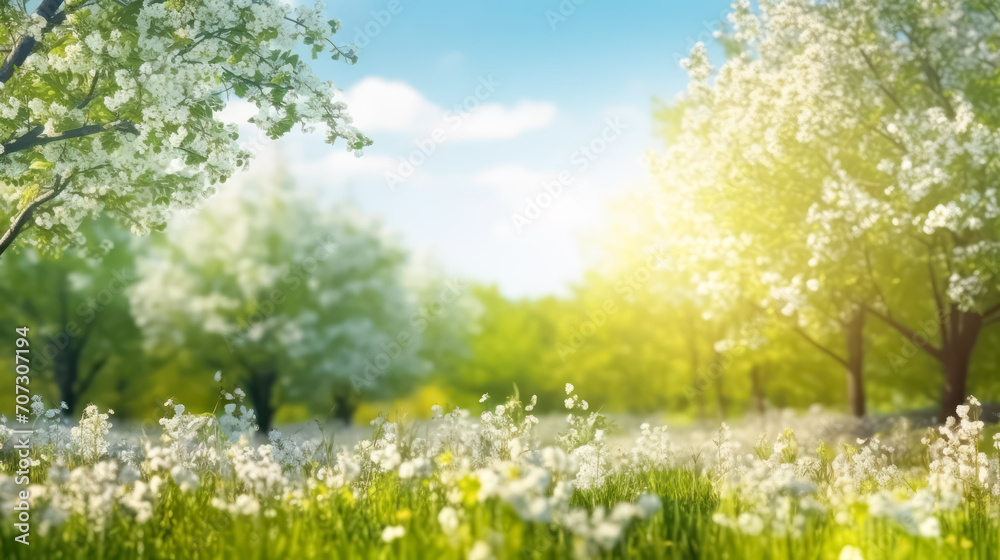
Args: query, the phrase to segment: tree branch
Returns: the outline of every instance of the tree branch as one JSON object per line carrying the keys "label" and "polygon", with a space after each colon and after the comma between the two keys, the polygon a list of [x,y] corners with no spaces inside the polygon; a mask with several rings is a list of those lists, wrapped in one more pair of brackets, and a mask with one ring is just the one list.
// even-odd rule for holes
{"label": "tree branch", "polygon": [[821,351],[841,364],[845,367],[849,367],[848,361],[832,350],[819,343],[798,326],[797,326],[792,329],[813,346]]}
{"label": "tree branch", "polygon": [[886,139],[900,150],[904,154],[908,154],[909,150],[903,144],[886,132],[879,127],[874,125],[867,125],[868,128],[881,136]]}
{"label": "tree branch", "polygon": [[888,301],[885,296],[883,291],[879,285],[876,279],[869,249],[866,245],[863,250],[867,272],[872,285],[882,303],[888,307]]}
{"label": "tree branch", "polygon": [[76,392],[78,396],[82,396],[87,391],[99,372],[108,361],[108,357],[104,356],[93,363],[87,376],[83,379],[81,381]]}
{"label": "tree branch", "polygon": [[[36,37],[29,35],[25,35],[15,42],[0,68],[0,83],[6,83],[13,75],[17,68],[21,66],[34,49],[37,43]],[[43,35],[65,20],[65,14],[58,12],[64,0],[43,0],[33,14],[45,18],[46,24],[42,31]]]}
{"label": "tree branch", "polygon": [[941,99],[947,115],[950,119],[955,119],[955,111],[945,92],[940,75],[927,58],[923,57],[921,61],[924,73],[927,78],[931,90]]}
{"label": "tree branch", "polygon": [[942,298],[940,294],[932,259],[932,255],[928,254],[927,264],[930,281],[936,307],[939,323],[944,324],[945,321],[950,319],[950,310],[946,309]]}
{"label": "tree branch", "polygon": [[88,93],[75,107],[76,109],[81,110],[87,106],[91,102],[95,96],[96,92],[96,87],[101,75],[101,73],[98,69],[95,73],[90,86]]}
{"label": "tree branch", "polygon": [[984,327],[1000,323],[1000,315],[995,315],[991,317],[984,317],[983,319],[982,326]]}
{"label": "tree branch", "polygon": [[1000,304],[996,304],[982,312],[983,319],[993,319],[992,315],[1000,311]]}
{"label": "tree branch", "polygon": [[3,146],[3,155],[21,151],[59,141],[87,136],[113,129],[124,132],[137,133],[137,129],[131,121],[119,120],[106,123],[87,125],[62,132],[52,136],[41,136],[44,127],[37,127],[23,136]]}
{"label": "tree branch", "polygon": [[863,49],[859,48],[858,51],[876,79],[877,85],[882,92],[901,110],[905,112],[905,109],[899,99],[895,94],[884,82],[880,72],[868,54]]}
{"label": "tree branch", "polygon": [[[3,150],[0,154],[27,149],[20,146],[26,146],[31,147],[39,144],[33,144],[36,140],[44,131],[44,126],[36,126],[19,138],[4,145]],[[87,94],[83,99],[75,105],[75,108],[82,110],[92,101],[96,94],[96,88],[101,74],[98,70],[95,74]]]}
{"label": "tree branch", "polygon": [[866,311],[874,315],[897,330],[918,347],[939,361],[943,361],[944,356],[943,351],[930,343],[926,338],[921,336],[910,328],[904,325],[890,316],[875,309],[866,304],[861,304]]}
{"label": "tree branch", "polygon": [[56,176],[52,189],[43,195],[38,197],[25,207],[16,217],[9,228],[0,239],[0,256],[7,250],[16,238],[30,222],[35,211],[43,204],[56,197],[61,191],[65,183],[61,177]]}

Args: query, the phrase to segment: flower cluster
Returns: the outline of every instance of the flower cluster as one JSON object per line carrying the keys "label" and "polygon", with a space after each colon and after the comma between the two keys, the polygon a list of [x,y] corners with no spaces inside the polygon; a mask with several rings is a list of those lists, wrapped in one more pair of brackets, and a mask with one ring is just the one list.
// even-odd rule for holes
{"label": "flower cluster", "polygon": [[335,84],[322,80],[298,54],[304,45],[314,57],[323,54],[353,62],[357,57],[356,49],[338,47],[332,40],[341,23],[324,19],[325,5],[293,6],[279,0],[203,0],[174,3],[149,0],[103,4],[74,0],[64,2],[61,13],[47,20],[39,15],[24,18],[19,10],[4,10],[0,22],[12,37],[32,35],[39,39],[29,57],[0,88],[0,195],[11,218],[37,201],[28,242],[78,241],[80,222],[104,212],[114,215],[139,235],[160,228],[177,208],[190,208],[213,193],[211,185],[227,180],[254,155],[239,140],[238,124],[225,122],[221,112],[231,103],[248,104],[256,114],[249,120],[266,136],[277,139],[298,125],[304,129],[323,128],[328,143],[340,139],[356,153],[372,142],[353,127]]}
{"label": "flower cluster", "polygon": [[[997,499],[997,458],[978,449],[982,427],[975,398],[959,408],[956,416],[925,441],[931,462],[921,483],[911,471],[905,476],[893,461],[897,450],[876,438],[860,439],[832,457],[825,447],[813,455],[791,429],[772,439],[762,434],[747,454],[725,424],[709,444],[697,433],[692,444],[679,444],[668,437],[666,428],[643,424],[633,442],[619,447],[612,446],[603,432],[614,428],[598,411],[569,419],[569,431],[560,436],[561,445],[544,445],[530,428],[537,423],[525,409],[537,402],[525,406],[512,397],[504,405],[490,406],[477,418],[459,408],[447,413],[435,405],[430,419],[418,425],[393,422],[381,416],[371,422],[371,437],[346,448],[271,431],[266,442],[255,442],[247,431],[234,438],[223,435],[222,420],[211,414],[193,415],[182,405],[168,401],[160,439],[140,441],[141,447],[123,442],[108,444],[108,415],[89,405],[68,438],[51,437],[33,460],[47,471],[47,480],[33,487],[42,534],[78,516],[99,529],[114,512],[123,512],[140,524],[150,521],[167,494],[211,493],[203,501],[219,512],[236,517],[273,516],[281,508],[321,508],[325,500],[369,501],[388,484],[410,488],[433,502],[436,521],[445,537],[459,541],[475,507],[506,508],[525,523],[545,524],[572,534],[581,555],[613,549],[634,524],[646,522],[661,510],[661,498],[639,485],[629,490],[628,499],[587,506],[588,495],[612,490],[612,480],[650,480],[651,473],[684,472],[713,486],[721,500],[712,518],[718,525],[748,536],[769,535],[783,539],[799,539],[812,524],[829,517],[845,527],[857,522],[852,512],[864,510],[873,518],[886,519],[915,537],[939,537],[942,531],[939,516],[964,502]],[[381,528],[381,540],[390,544],[408,534],[405,526],[391,523]],[[0,473],[0,503],[11,499],[12,477]],[[36,400],[35,421],[45,425],[51,412]],[[568,406],[581,410],[584,401],[567,386]]]}
{"label": "flower cluster", "polygon": [[[718,34],[728,53],[721,65],[714,66],[705,45],[698,42],[680,65],[689,73],[689,85],[672,107],[669,147],[651,162],[661,191],[643,200],[657,219],[652,227],[669,237],[678,255],[668,263],[679,283],[688,284],[715,306],[736,312],[753,305],[792,318],[824,335],[841,327],[830,316],[842,316],[855,301],[880,301],[878,285],[888,281],[872,263],[885,259],[899,266],[920,266],[906,274],[937,276],[936,297],[962,311],[988,308],[998,297],[995,262],[1000,252],[996,220],[1000,213],[996,185],[1000,170],[993,155],[1000,149],[996,96],[982,96],[978,83],[995,72],[1000,56],[991,46],[1000,38],[1000,25],[992,8],[957,0],[923,2],[855,1],[848,8],[820,0],[782,2],[734,0],[727,24]],[[754,243],[736,243],[739,238],[752,238]],[[894,258],[905,253],[907,263]]]}

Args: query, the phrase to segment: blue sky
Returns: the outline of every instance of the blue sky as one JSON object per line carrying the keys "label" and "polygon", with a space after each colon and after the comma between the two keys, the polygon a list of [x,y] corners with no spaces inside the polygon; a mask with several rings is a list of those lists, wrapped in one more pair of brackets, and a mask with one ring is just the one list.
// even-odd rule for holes
{"label": "blue sky", "polygon": [[599,231],[604,206],[611,197],[644,180],[643,154],[660,146],[651,129],[652,97],[671,99],[687,82],[678,62],[696,41],[710,42],[711,30],[725,15],[729,2],[601,2],[594,0],[484,2],[375,0],[329,3],[328,14],[343,21],[339,43],[358,43],[361,57],[356,66],[323,61],[317,70],[342,88],[359,127],[376,142],[361,159],[322,144],[320,135],[293,134],[276,149],[261,150],[261,157],[286,157],[301,182],[320,188],[332,198],[349,197],[398,232],[404,244],[432,255],[452,274],[499,285],[508,296],[533,296],[564,292],[587,268],[584,238]]}

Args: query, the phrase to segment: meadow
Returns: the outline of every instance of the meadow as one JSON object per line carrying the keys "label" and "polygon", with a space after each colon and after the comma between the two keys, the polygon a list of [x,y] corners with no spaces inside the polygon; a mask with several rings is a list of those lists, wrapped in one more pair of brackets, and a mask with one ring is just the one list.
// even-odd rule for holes
{"label": "meadow", "polygon": [[189,412],[182,404],[168,401],[158,430],[145,429],[127,438],[114,438],[113,413],[88,406],[76,427],[60,422],[60,409],[47,409],[39,397],[33,403],[29,546],[15,546],[17,493],[15,443],[6,420],[0,435],[3,471],[0,475],[0,534],[4,558],[88,559],[149,558],[568,558],[572,557],[725,558],[993,558],[1000,549],[998,451],[1000,436],[989,437],[974,397],[941,427],[918,429],[904,419],[882,422],[882,434],[850,439],[835,416],[815,410],[803,417],[788,414],[769,423],[794,422],[800,427],[768,435],[752,422],[734,429],[724,424],[712,432],[689,428],[675,440],[668,428],[642,424],[636,433],[624,433],[567,385],[562,429],[547,443],[537,434],[536,399],[483,397],[481,414],[435,406],[430,421],[394,423],[381,415],[370,423],[370,436],[351,446],[338,444],[336,432],[297,439],[272,430],[266,443],[254,440],[254,415],[239,390],[220,393],[220,414]]}
{"label": "meadow", "polygon": [[0,3],[0,283],[0,428],[0,560],[414,558],[743,558],[820,559],[1000,558],[1000,328],[1000,2],[957,0],[710,0],[706,2],[439,2],[239,0],[21,0]]}

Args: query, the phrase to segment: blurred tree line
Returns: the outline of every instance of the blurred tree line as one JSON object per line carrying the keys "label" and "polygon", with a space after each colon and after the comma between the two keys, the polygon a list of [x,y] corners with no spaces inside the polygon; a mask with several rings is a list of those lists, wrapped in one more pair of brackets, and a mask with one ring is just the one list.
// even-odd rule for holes
{"label": "blurred tree line", "polygon": [[[88,401],[114,409],[118,418],[157,418],[167,397],[204,411],[214,409],[220,391],[239,387],[248,395],[261,427],[322,417],[353,421],[360,405],[393,406],[393,400],[430,391],[442,404],[475,405],[481,395],[538,394],[538,411],[560,411],[567,381],[603,410],[644,414],[662,412],[680,418],[725,418],[817,403],[858,415],[934,405],[940,396],[939,365],[912,340],[881,320],[861,322],[858,334],[865,358],[856,376],[844,374],[853,339],[823,309],[842,304],[818,291],[809,306],[817,312],[785,315],[781,297],[763,306],[745,295],[754,293],[752,267],[727,262],[733,247],[713,245],[712,223],[684,223],[685,237],[657,232],[668,204],[648,204],[663,193],[634,192],[616,201],[607,230],[597,235],[595,266],[565,297],[507,298],[498,288],[447,277],[435,264],[414,258],[382,225],[348,204],[320,205],[316,193],[299,190],[280,168],[271,177],[221,192],[196,213],[176,217],[166,232],[138,239],[106,219],[81,224],[83,244],[49,252],[24,247],[0,266],[0,318],[7,333],[28,325],[33,346],[34,391],[52,402],[65,402],[65,416],[74,418]],[[988,401],[1000,388],[991,370],[1000,361],[998,333],[984,329],[973,356],[968,389]],[[914,317],[931,312],[924,279],[894,272],[895,261],[880,265],[899,313]],[[937,325],[926,325],[926,338],[937,337]],[[692,216],[671,212],[675,224]]]}
{"label": "blurred tree line", "polygon": [[[223,191],[190,216],[172,215],[230,173],[169,173],[142,197],[112,194],[93,172],[78,179],[95,182],[67,195],[100,194],[79,213],[58,205],[28,220],[66,186],[49,161],[20,145],[24,166],[4,204],[18,209],[0,267],[0,328],[30,327],[35,390],[74,416],[91,400],[131,418],[155,416],[168,396],[210,410],[221,391],[239,387],[249,396],[261,428],[322,414],[350,422],[364,403],[382,403],[434,387],[443,398],[470,405],[482,394],[538,394],[540,410],[558,410],[568,381],[598,407],[643,413],[661,410],[693,418],[723,417],[821,403],[858,415],[939,404],[938,419],[951,414],[970,392],[987,401],[996,395],[1000,306],[1000,140],[996,15],[990,6],[969,2],[941,21],[938,6],[911,2],[861,12],[826,3],[781,3],[782,17],[759,17],[774,6],[738,2],[716,36],[724,56],[718,68],[700,42],[680,64],[689,74],[688,88],[653,113],[664,146],[651,160],[650,184],[616,200],[609,226],[598,235],[593,268],[568,296],[512,300],[492,286],[471,286],[416,258],[377,222],[348,204],[321,204],[321,196],[294,187],[285,173]],[[370,143],[351,129],[342,129],[354,150]],[[140,231],[166,230],[138,240],[119,227]],[[30,189],[51,180],[54,186],[44,196]],[[137,160],[121,173],[152,169]],[[42,133],[41,121],[24,138]]]}
{"label": "blurred tree line", "polygon": [[[506,298],[496,286],[474,285],[444,276],[434,264],[416,260],[380,224],[347,205],[317,205],[315,194],[297,190],[280,168],[271,178],[219,193],[202,211],[176,218],[177,226],[147,238],[135,238],[106,219],[82,225],[87,243],[47,254],[27,247],[0,266],[0,320],[7,332],[28,325],[33,346],[34,391],[53,402],[66,402],[66,417],[75,417],[88,401],[115,409],[119,418],[156,418],[167,397],[200,409],[213,409],[220,390],[244,389],[262,427],[326,416],[351,421],[361,403],[384,403],[432,388],[452,404],[475,405],[480,395],[538,394],[538,411],[560,411],[564,384],[571,381],[596,408],[645,414],[663,411],[676,417],[713,418],[758,413],[770,407],[805,407],[815,403],[857,414],[841,364],[829,356],[839,352],[837,331],[785,317],[699,293],[699,284],[717,279],[724,262],[694,273],[678,263],[677,242],[656,247],[637,207],[646,201],[642,194],[622,198],[612,212],[611,231],[597,244],[596,266],[566,297]],[[864,391],[869,411],[931,406],[937,400],[939,380],[934,362],[912,342],[881,322],[868,321],[864,328]],[[999,389],[992,369],[999,359],[997,334],[985,330],[971,367],[970,390],[987,399]],[[894,298],[921,312],[920,279],[894,279]]]}
{"label": "blurred tree line", "polygon": [[[228,331],[213,322],[220,309],[251,314],[273,298],[272,287],[282,285],[276,272],[255,291],[235,280],[238,259],[226,250],[210,259],[178,255],[168,235],[136,240],[103,220],[92,224],[92,244],[46,255],[27,248],[0,267],[4,330],[29,325],[33,344],[34,391],[55,402],[67,402],[66,416],[76,416],[88,401],[115,409],[118,418],[155,418],[167,397],[203,409],[213,409],[219,389],[212,376],[221,369],[224,387],[245,389],[263,424],[329,416],[350,420],[359,403],[391,400],[433,386],[455,404],[474,405],[481,394],[538,394],[538,411],[560,411],[566,382],[572,382],[593,406],[609,411],[641,413],[665,412],[675,417],[712,418],[752,414],[771,407],[806,407],[815,402],[849,412],[843,369],[778,318],[713,318],[677,291],[676,280],[658,259],[643,256],[630,267],[592,271],[567,297],[507,298],[496,287],[451,281],[421,264],[422,277],[387,279],[384,271],[408,260],[400,248],[389,243],[359,250],[383,256],[349,263],[333,261],[340,270],[316,267],[284,303],[267,315],[272,332],[225,341]],[[871,412],[931,406],[938,400],[936,365],[898,333],[877,322],[866,324],[866,389]],[[992,369],[999,359],[996,335],[985,332],[972,367],[970,390],[987,398],[999,389]],[[256,363],[272,368],[275,379],[269,395],[259,395]],[[286,248],[273,238],[267,252],[272,263],[288,262]],[[374,320],[385,307],[395,307],[387,328],[376,329]],[[223,231],[200,238],[213,245],[233,243]],[[230,211],[246,212],[259,226],[261,217],[223,197]],[[316,333],[288,335],[301,318]],[[266,277],[264,264],[258,260],[243,272]],[[304,223],[301,214],[288,215],[275,223]],[[421,338],[404,352],[399,336]],[[365,379],[366,370],[379,372],[385,358],[384,377]],[[233,319],[233,333],[253,325]],[[229,221],[211,221],[217,227],[232,228],[234,214]],[[265,238],[284,228],[254,230]],[[331,291],[345,290],[337,308]],[[324,305],[333,311],[311,316]]]}
{"label": "blurred tree line", "polygon": [[[285,172],[219,194],[191,216],[171,216],[167,230],[138,240],[105,219],[81,223],[74,247],[21,246],[0,265],[0,322],[6,331],[31,327],[36,392],[65,405],[67,417],[92,400],[129,418],[155,417],[168,396],[201,409],[212,409],[220,391],[239,387],[247,393],[262,427],[322,416],[353,420],[360,406],[429,392],[456,405],[475,405],[481,395],[538,394],[538,411],[561,411],[564,384],[571,381],[592,405],[611,411],[656,412],[690,418],[723,418],[819,403],[857,416],[920,407],[944,418],[970,393],[992,401],[1000,387],[993,370],[1000,361],[1000,332],[987,327],[1000,321],[1000,205],[993,175],[998,172],[997,97],[979,81],[998,70],[967,61],[965,44],[934,29],[922,29],[940,60],[891,48],[901,29],[920,29],[922,10],[874,12],[863,17],[822,5],[795,5],[823,24],[816,29],[854,29],[867,47],[859,50],[830,35],[816,39],[832,56],[808,57],[785,34],[798,37],[797,18],[761,21],[742,3],[729,26],[719,32],[726,61],[717,69],[700,43],[682,63],[691,78],[687,89],[653,114],[664,148],[651,162],[650,184],[615,199],[608,226],[595,234],[593,268],[565,297],[506,298],[496,287],[449,278],[435,264],[418,260],[377,222],[348,204],[323,205],[318,194],[296,189]],[[972,34],[984,18],[961,19]],[[951,65],[962,71],[931,80]]]}

